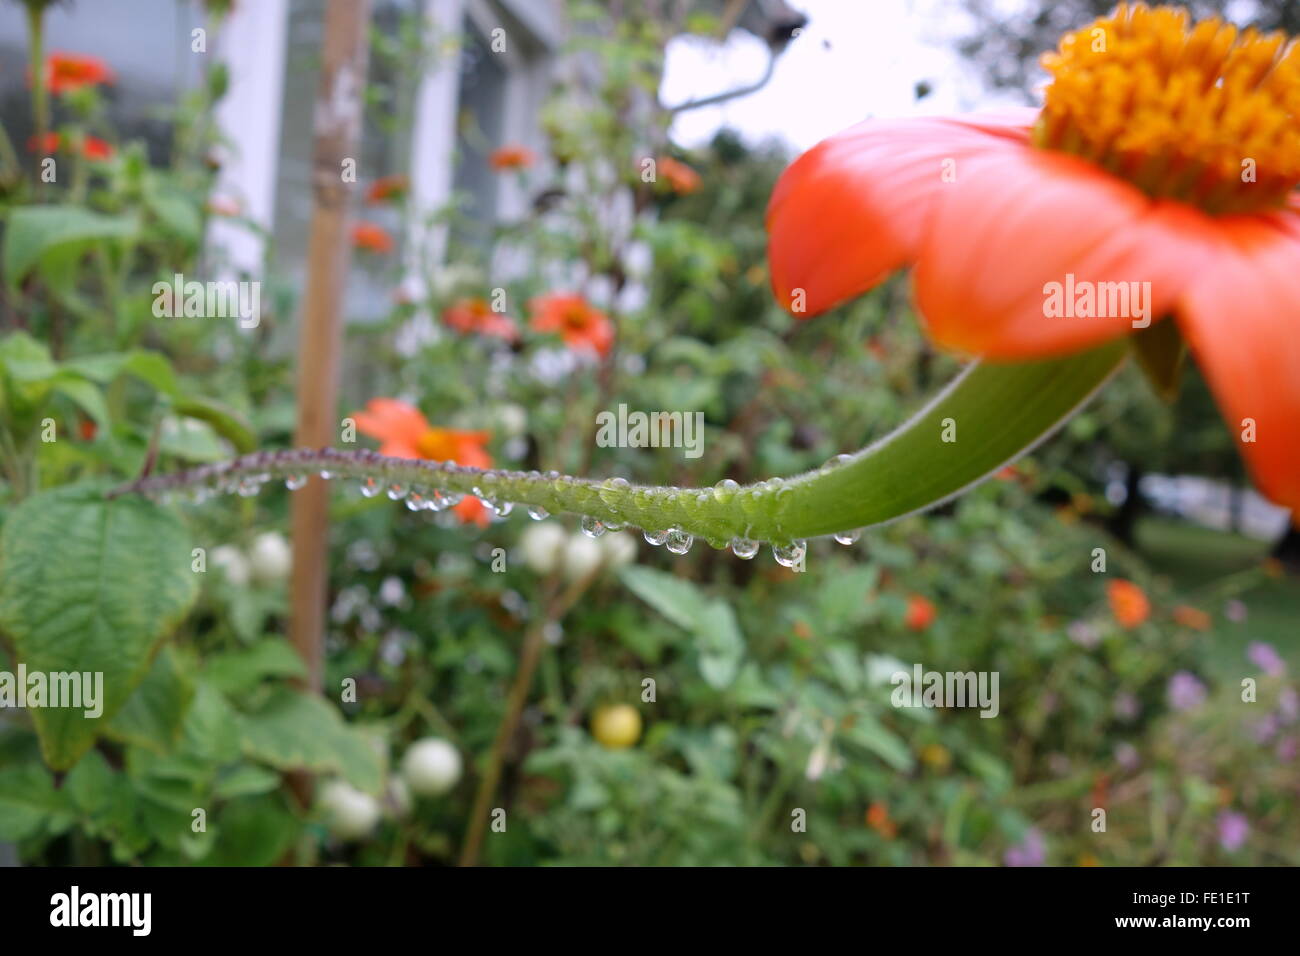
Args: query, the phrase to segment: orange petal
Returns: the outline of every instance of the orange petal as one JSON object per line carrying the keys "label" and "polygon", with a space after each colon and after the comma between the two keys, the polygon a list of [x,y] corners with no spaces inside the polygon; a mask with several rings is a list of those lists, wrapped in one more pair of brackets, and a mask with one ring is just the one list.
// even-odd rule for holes
{"label": "orange petal", "polygon": [[1294,211],[1270,216],[1226,217],[1219,222],[1221,241],[1214,264],[1189,287],[1180,310],[1180,324],[1185,337],[1243,453],[1261,493],[1300,514],[1300,214]]}
{"label": "orange petal", "polygon": [[959,171],[967,157],[1016,149],[1026,141],[1034,110],[1019,110],[966,118],[929,118],[885,121],[872,119],[828,139],[801,156],[783,173],[774,190],[767,212],[772,286],[779,304],[805,319],[865,292],[914,257],[924,235],[935,198],[953,184],[946,181],[945,168]]}
{"label": "orange petal", "polygon": [[[1083,161],[1066,155],[1029,148],[972,158],[958,169],[957,180],[938,203],[914,273],[917,304],[932,337],[942,345],[972,354],[999,359],[1022,359],[1075,351],[1130,332],[1170,313],[1189,280],[1207,265],[1213,248],[1213,221],[1192,208],[1174,202],[1152,200],[1128,184]],[[1096,301],[1109,316],[1081,315],[1084,284],[1089,284]]]}
{"label": "orange petal", "polygon": [[375,398],[367,402],[366,410],[352,414],[358,429],[364,434],[388,442],[395,442],[416,448],[421,436],[431,428],[421,412],[407,403],[389,398]]}

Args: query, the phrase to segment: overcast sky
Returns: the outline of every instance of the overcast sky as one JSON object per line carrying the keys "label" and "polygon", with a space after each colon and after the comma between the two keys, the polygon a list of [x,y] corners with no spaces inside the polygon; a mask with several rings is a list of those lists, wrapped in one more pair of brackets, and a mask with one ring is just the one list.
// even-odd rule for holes
{"label": "overcast sky", "polygon": [[[681,113],[671,130],[674,140],[687,148],[707,141],[720,126],[732,126],[753,142],[775,135],[800,151],[866,117],[962,112],[1014,101],[993,99],[954,53],[951,40],[963,24],[955,0],[790,0],[791,5],[807,14],[811,22],[779,58],[772,80],[759,92],[720,105]],[[753,81],[762,75],[767,59],[766,45],[750,34],[736,31],[726,44],[680,39],[670,45],[662,95],[663,102],[673,105]],[[915,101],[915,85],[924,79],[934,91],[920,102]]]}

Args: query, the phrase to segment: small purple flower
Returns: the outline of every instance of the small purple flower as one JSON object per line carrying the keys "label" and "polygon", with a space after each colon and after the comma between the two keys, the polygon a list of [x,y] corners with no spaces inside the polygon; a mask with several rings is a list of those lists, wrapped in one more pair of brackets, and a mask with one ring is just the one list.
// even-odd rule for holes
{"label": "small purple flower", "polygon": [[1289,724],[1295,722],[1300,715],[1300,696],[1295,687],[1287,686],[1279,693],[1278,714],[1283,723]]}
{"label": "small purple flower", "polygon": [[1286,669],[1285,662],[1272,645],[1263,642],[1253,641],[1248,645],[1247,652],[1248,659],[1270,677],[1282,676]]}
{"label": "small purple flower", "polygon": [[1220,845],[1225,851],[1234,852],[1243,846],[1250,832],[1249,821],[1243,814],[1231,811],[1222,811],[1217,818],[1218,837]]}
{"label": "small purple flower", "polygon": [[1004,862],[1007,867],[1031,867],[1044,866],[1046,859],[1046,849],[1042,836],[1036,828],[1030,828],[1020,843],[1007,849],[1004,854]]}
{"label": "small purple flower", "polygon": [[1140,756],[1138,750],[1129,742],[1119,742],[1114,749],[1114,757],[1118,765],[1125,771],[1133,771],[1140,765]]}
{"label": "small purple flower", "polygon": [[1235,623],[1240,623],[1245,621],[1248,615],[1247,606],[1241,601],[1237,599],[1229,599],[1224,606],[1224,614],[1227,619]]}
{"label": "small purple flower", "polygon": [[1275,750],[1275,754],[1278,761],[1284,763],[1289,763],[1295,760],[1297,753],[1300,753],[1300,743],[1294,735],[1281,737],[1278,741]]}
{"label": "small purple flower", "polygon": [[1113,709],[1116,716],[1125,721],[1131,722],[1139,716],[1141,710],[1141,706],[1136,696],[1129,691],[1123,691],[1115,695]]}
{"label": "small purple flower", "polygon": [[1257,744],[1266,744],[1278,733],[1280,723],[1275,715],[1269,715],[1251,725],[1251,734]]}
{"label": "small purple flower", "polygon": [[1082,620],[1077,620],[1070,623],[1067,628],[1067,632],[1070,639],[1079,646],[1090,650],[1096,648],[1101,640],[1101,633],[1099,628],[1091,622]]}
{"label": "small purple flower", "polygon": [[1188,671],[1179,671],[1172,676],[1168,684],[1167,691],[1168,702],[1175,710],[1184,711],[1190,710],[1200,706],[1206,698],[1206,689],[1203,683]]}

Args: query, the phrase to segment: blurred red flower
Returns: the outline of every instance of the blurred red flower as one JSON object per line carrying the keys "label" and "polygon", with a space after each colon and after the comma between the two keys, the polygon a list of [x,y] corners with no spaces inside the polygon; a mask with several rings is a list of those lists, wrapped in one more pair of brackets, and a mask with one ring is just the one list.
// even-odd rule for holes
{"label": "blurred red flower", "polygon": [[362,221],[354,224],[352,232],[352,242],[355,247],[364,251],[380,254],[389,254],[396,248],[393,238],[385,229],[371,222]]}
{"label": "blurred red flower", "polygon": [[908,600],[907,608],[905,616],[905,624],[910,630],[919,632],[928,628],[937,617],[937,610],[934,604],[924,597],[919,595],[911,595]]}
{"label": "blurred red flower", "polygon": [[[29,151],[45,156],[65,150],[67,146],[67,139],[56,132],[48,132],[39,140],[34,136],[29,139],[27,145]],[[85,135],[81,142],[81,155],[89,161],[104,161],[111,158],[114,151],[112,146],[105,141],[93,136]]]}
{"label": "blurred red flower", "polygon": [[[469,467],[490,468],[492,460],[485,447],[490,438],[489,432],[450,429],[433,426],[417,408],[399,400],[381,397],[369,400],[365,410],[352,413],[359,431],[380,441],[379,454],[392,457],[450,462]],[[490,519],[487,509],[478,498],[471,495],[466,497],[453,509],[463,523],[473,523],[486,526]]]}
{"label": "blurred red flower", "polygon": [[405,197],[409,189],[409,178],[404,175],[391,175],[374,180],[366,192],[365,201],[371,205],[399,200]]}
{"label": "blurred red flower", "polygon": [[489,165],[495,170],[500,171],[529,168],[535,164],[536,157],[533,151],[523,145],[511,144],[500,147],[489,154]]}
{"label": "blurred red flower", "polygon": [[579,294],[567,293],[555,293],[534,298],[530,303],[531,327],[538,332],[559,334],[569,348],[576,351],[591,351],[604,358],[612,347],[614,336],[613,324],[607,315],[594,307]]}
{"label": "blurred red flower", "polygon": [[1151,610],[1150,603],[1144,591],[1134,583],[1123,579],[1115,579],[1107,583],[1107,597],[1112,612],[1118,622],[1125,628],[1133,628],[1147,620]]}
{"label": "blurred red flower", "polygon": [[701,177],[693,168],[683,162],[668,156],[660,156],[656,162],[658,174],[673,192],[679,195],[686,195],[694,192],[701,186]]}
{"label": "blurred red flower", "polygon": [[463,334],[473,334],[501,339],[508,342],[515,342],[518,338],[518,328],[513,318],[493,310],[485,298],[467,298],[455,302],[442,313],[442,321],[450,328]]}
{"label": "blurred red flower", "polygon": [[47,87],[52,93],[60,94],[99,84],[111,84],[114,80],[114,74],[104,61],[97,57],[61,52],[51,52],[45,62],[45,74]]}

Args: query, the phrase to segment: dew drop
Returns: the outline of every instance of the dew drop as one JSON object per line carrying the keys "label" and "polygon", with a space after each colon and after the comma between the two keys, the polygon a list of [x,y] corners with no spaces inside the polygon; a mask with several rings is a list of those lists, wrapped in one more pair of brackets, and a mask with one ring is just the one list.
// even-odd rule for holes
{"label": "dew drop", "polygon": [[754,540],[741,537],[732,538],[730,545],[733,554],[737,557],[744,560],[749,560],[755,557],[759,550],[760,546],[759,542]]}
{"label": "dew drop", "polygon": [[507,517],[512,511],[514,506],[512,502],[508,501],[493,501],[489,504],[492,510],[498,517]]}
{"label": "dew drop", "polygon": [[841,466],[851,460],[852,456],[848,454],[838,454],[829,459],[822,467],[825,469]]}
{"label": "dew drop", "polygon": [[372,477],[367,477],[362,480],[359,487],[360,492],[364,498],[372,498],[378,495],[380,491],[380,486],[377,480]]}
{"label": "dew drop", "polygon": [[854,544],[859,540],[861,533],[861,529],[853,529],[853,530],[835,533],[833,537],[836,542],[842,545],[849,546]]}
{"label": "dew drop", "polygon": [[449,491],[442,493],[442,497],[445,502],[445,507],[450,508],[460,504],[464,500],[464,496],[461,492]]}
{"label": "dew drop", "polygon": [[256,477],[248,477],[239,481],[237,488],[238,495],[242,497],[252,497],[257,495],[261,488],[261,483]]}
{"label": "dew drop", "polygon": [[425,497],[418,492],[411,492],[406,499],[405,504],[409,511],[415,512],[423,510],[428,506]]}
{"label": "dew drop", "polygon": [[739,483],[733,479],[725,478],[716,483],[714,487],[714,495],[717,500],[724,503],[732,498],[740,488]]}
{"label": "dew drop", "polygon": [[621,531],[627,526],[622,522],[612,521],[610,522],[603,522],[606,531],[615,532]]}
{"label": "dew drop", "polygon": [[550,513],[544,507],[537,505],[533,505],[528,507],[527,511],[528,515],[532,520],[539,521],[549,517]]}
{"label": "dew drop", "polygon": [[286,476],[284,483],[285,487],[292,492],[303,488],[309,478],[304,474]]}
{"label": "dew drop", "polygon": [[693,543],[694,539],[693,535],[684,531],[679,528],[674,528],[669,531],[665,544],[668,551],[675,554],[684,554],[689,551]]}
{"label": "dew drop", "polygon": [[666,542],[669,536],[670,532],[666,530],[662,531],[653,531],[647,530],[643,532],[644,541],[653,546],[661,546]]}
{"label": "dew drop", "polygon": [[583,516],[581,523],[581,531],[589,537],[595,538],[599,537],[605,533],[606,529],[605,525],[597,519],[591,516]]}
{"label": "dew drop", "polygon": [[400,500],[407,496],[408,490],[406,486],[400,483],[393,482],[389,485],[386,492],[388,499],[395,501]]}
{"label": "dew drop", "polygon": [[325,469],[321,469],[319,472],[319,476],[322,480],[329,481],[334,477],[334,473],[332,471]]}
{"label": "dew drop", "polygon": [[782,546],[773,545],[773,555],[778,564],[784,567],[790,568],[801,562],[806,552],[806,543],[802,541],[797,541],[790,544]]}

